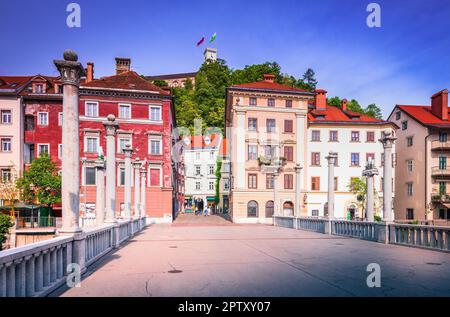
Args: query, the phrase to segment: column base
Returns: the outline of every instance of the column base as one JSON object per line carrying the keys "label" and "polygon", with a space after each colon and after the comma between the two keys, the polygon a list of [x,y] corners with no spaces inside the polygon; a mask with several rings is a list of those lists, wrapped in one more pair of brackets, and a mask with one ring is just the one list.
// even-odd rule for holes
{"label": "column base", "polygon": [[73,235],[78,234],[83,232],[82,228],[76,227],[78,228],[74,228],[66,229],[62,228],[56,231],[57,234],[60,235]]}

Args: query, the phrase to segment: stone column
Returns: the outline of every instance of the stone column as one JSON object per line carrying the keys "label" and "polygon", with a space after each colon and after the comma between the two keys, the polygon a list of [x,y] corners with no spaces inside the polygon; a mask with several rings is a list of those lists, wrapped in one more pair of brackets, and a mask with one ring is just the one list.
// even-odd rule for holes
{"label": "stone column", "polygon": [[235,181],[236,188],[241,189],[245,188],[245,156],[246,158],[245,149],[245,116],[246,112],[244,111],[236,110],[237,117],[236,140],[236,173],[234,173]]}
{"label": "stone column", "polygon": [[100,158],[95,162],[96,172],[96,222],[98,226],[102,225],[105,220],[105,161]]}
{"label": "stone column", "polygon": [[393,191],[392,186],[392,175],[393,169],[392,154],[392,148],[394,143],[396,139],[392,134],[391,130],[386,130],[382,132],[382,137],[379,141],[383,144],[384,152],[383,178],[383,215],[384,221],[388,222],[392,222],[394,219],[392,209],[392,195]]}
{"label": "stone column", "polygon": [[124,149],[123,150],[123,151],[125,155],[125,171],[124,194],[124,214],[127,219],[131,218],[131,192],[132,170],[132,166],[131,159],[133,150],[132,149],[130,144],[126,144]]}
{"label": "stone column", "polygon": [[282,216],[282,214],[280,211],[279,201],[278,182],[279,173],[280,172],[276,171],[273,173],[273,177],[274,199],[274,215],[278,216]]}
{"label": "stone column", "polygon": [[371,158],[367,163],[366,168],[363,172],[363,176],[367,177],[366,178],[366,192],[367,190],[366,196],[367,194],[366,201],[366,217],[367,221],[372,222],[374,221],[374,175],[378,175],[378,171],[375,167]]}
{"label": "stone column", "polygon": [[296,174],[296,178],[295,197],[295,217],[300,217],[301,215],[301,188],[302,184],[301,177],[302,177],[301,172],[303,168],[301,165],[297,164],[295,168]]}
{"label": "stone column", "polygon": [[146,194],[147,184],[146,179],[147,171],[145,165],[141,168],[140,172],[141,174],[141,209],[140,216],[142,217],[146,217]]}
{"label": "stone column", "polygon": [[63,86],[63,114],[62,137],[62,186],[61,190],[62,194],[62,227],[58,232],[65,233],[73,233],[82,231],[79,227],[80,187],[80,165],[79,124],[79,78],[86,75],[83,65],[78,61],[78,57],[76,53],[67,49],[64,53],[64,60],[55,60],[54,63],[60,73]]}
{"label": "stone column", "polygon": [[112,223],[116,223],[116,215],[115,211],[116,205],[116,140],[115,136],[118,128],[118,124],[115,120],[115,116],[111,114],[107,116],[107,121],[102,123],[106,129],[106,147],[107,145],[106,154],[106,201],[105,205],[106,209],[106,217],[105,222]]}
{"label": "stone column", "polygon": [[327,195],[328,211],[328,217],[330,218],[334,218],[335,214],[334,213],[334,190],[335,192],[334,183],[334,169],[337,156],[337,153],[333,152],[329,152],[329,154],[326,158],[328,162],[328,191]]}
{"label": "stone column", "polygon": [[135,173],[134,195],[134,216],[138,216],[139,217],[141,216],[140,201],[140,190],[141,192],[140,185],[140,170],[142,166],[142,164],[138,157],[136,158],[133,164],[134,169]]}

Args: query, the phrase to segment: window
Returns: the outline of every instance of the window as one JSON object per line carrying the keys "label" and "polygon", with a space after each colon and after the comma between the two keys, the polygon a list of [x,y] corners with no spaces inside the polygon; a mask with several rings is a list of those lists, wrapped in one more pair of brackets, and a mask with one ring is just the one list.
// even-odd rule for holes
{"label": "window", "polygon": [[293,147],[291,146],[285,146],[284,149],[284,157],[285,157],[287,161],[292,162],[293,160]]}
{"label": "window", "polygon": [[284,177],[284,189],[293,189],[293,175],[291,174],[285,174]]}
{"label": "window", "polygon": [[319,215],[319,210],[315,209],[311,211],[311,213],[312,217],[318,217]]}
{"label": "window", "polygon": [[256,201],[249,201],[247,205],[247,217],[252,218],[258,217],[258,205]]}
{"label": "window", "polygon": [[311,165],[314,166],[320,166],[320,153],[318,152],[312,152],[311,155]]}
{"label": "window", "polygon": [[265,148],[265,154],[266,158],[274,158],[276,155],[276,146],[274,145],[266,145]]}
{"label": "window", "polygon": [[2,124],[11,124],[12,120],[12,117],[11,110],[2,110],[1,113],[1,117],[0,119]]}
{"label": "window", "polygon": [[359,142],[360,140],[360,135],[359,131],[352,131],[351,134],[351,142]]}
{"label": "window", "polygon": [[195,184],[197,185],[195,185],[196,189],[196,190],[200,190],[201,188],[201,183],[197,181]]}
{"label": "window", "polygon": [[443,156],[440,156],[439,159],[439,169],[441,170],[445,170],[447,167],[447,157]]}
{"label": "window", "polygon": [[61,159],[62,159],[62,144],[58,144],[58,158]]}
{"label": "window", "polygon": [[159,168],[150,168],[150,186],[155,187],[160,187],[161,185],[161,169]]}
{"label": "window", "polygon": [[161,155],[161,140],[150,140],[150,154],[153,155]]}
{"label": "window", "polygon": [[407,208],[406,211],[406,218],[409,220],[413,220],[414,218],[414,209],[412,208]]}
{"label": "window", "polygon": [[413,170],[413,160],[407,160],[406,163],[407,167],[407,171],[410,172],[414,171]]}
{"label": "window", "polygon": [[439,141],[442,142],[447,142],[448,136],[446,132],[439,132]]}
{"label": "window", "polygon": [[285,105],[286,108],[292,108],[292,100],[286,100]]}
{"label": "window", "polygon": [[375,165],[375,153],[366,153],[366,162],[369,162],[371,160]]}
{"label": "window", "polygon": [[209,155],[210,153],[210,159],[214,159],[215,155],[214,151],[210,151]]}
{"label": "window", "polygon": [[58,115],[58,126],[62,126],[63,124],[63,112],[59,112]]}
{"label": "window", "polygon": [[266,174],[266,189],[273,189],[274,187],[274,178],[273,174]]}
{"label": "window", "polygon": [[209,165],[208,169],[209,167],[209,175],[214,175],[215,166],[213,165]]}
{"label": "window", "polygon": [[267,201],[265,207],[265,214],[266,218],[269,218],[273,216],[274,212],[274,202],[272,201]]}
{"label": "window", "polygon": [[34,116],[28,115],[26,115],[25,118],[25,131],[34,131],[35,127],[34,118]]}
{"label": "window", "polygon": [[311,177],[311,190],[315,191],[319,191],[320,189],[320,177]]}
{"label": "window", "polygon": [[267,101],[269,102],[267,103],[269,107],[274,107],[275,105],[275,99],[271,98],[270,97]]}
{"label": "window", "polygon": [[38,125],[48,125],[48,113],[46,112],[39,112],[38,115]]}
{"label": "window", "polygon": [[275,119],[267,119],[266,122],[266,128],[267,132],[272,133],[270,132],[275,132],[276,128],[276,123]]}
{"label": "window", "polygon": [[375,132],[371,131],[367,131],[366,136],[366,142],[375,142]]}
{"label": "window", "polygon": [[98,103],[96,102],[86,102],[85,107],[85,116],[88,117],[98,117]]}
{"label": "window", "polygon": [[2,181],[7,182],[11,181],[12,177],[11,169],[2,169],[1,172],[1,177]]}
{"label": "window", "polygon": [[2,138],[1,141],[1,151],[4,152],[11,152],[12,150],[12,142],[11,138]]}
{"label": "window", "polygon": [[406,184],[407,186],[407,196],[413,196],[413,183],[410,182]]}
{"label": "window", "polygon": [[292,133],[293,131],[293,121],[291,120],[285,120],[284,123],[284,132],[287,133]]}
{"label": "window", "polygon": [[255,118],[248,118],[248,130],[251,131],[257,131],[257,119]]}
{"label": "window", "polygon": [[257,98],[253,97],[250,97],[249,102],[251,106],[256,106],[257,104]]}
{"label": "window", "polygon": [[195,168],[195,174],[196,176],[200,176],[201,174],[201,167],[200,165],[196,165]]}
{"label": "window", "polygon": [[119,107],[119,118],[126,119],[130,119],[131,117],[131,105],[126,105],[120,104]]}
{"label": "window", "polygon": [[98,151],[98,145],[99,139],[96,137],[86,137],[85,140],[85,152],[90,153],[97,153]]}
{"label": "window", "polygon": [[333,130],[329,132],[329,142],[338,142],[338,131]]}
{"label": "window", "polygon": [[401,116],[401,112],[399,111],[397,111],[396,114],[396,120],[400,120]]}
{"label": "window", "polygon": [[225,191],[226,190],[229,190],[230,186],[229,187],[230,183],[229,185],[229,180],[228,178],[224,178],[223,182],[224,186]]}
{"label": "window", "polygon": [[407,146],[409,147],[413,146],[413,137],[411,136],[409,137],[407,137]]}
{"label": "window", "polygon": [[402,126],[402,130],[407,130],[408,126],[408,121],[406,120],[401,122],[403,123],[401,124]]}
{"label": "window", "polygon": [[161,107],[159,106],[151,106],[150,109],[150,120],[155,121],[161,121]]}
{"label": "window", "polygon": [[351,153],[351,166],[359,166],[360,164],[360,162],[359,153]]}
{"label": "window", "polygon": [[251,189],[256,189],[257,187],[257,174],[248,174],[248,188]]}
{"label": "window", "polygon": [[320,141],[320,130],[312,130],[311,133],[311,141],[316,142]]}
{"label": "window", "polygon": [[208,183],[209,187],[209,190],[212,191],[214,190],[214,181],[209,181],[209,185]]}
{"label": "window", "polygon": [[439,195],[446,195],[447,191],[446,190],[446,182],[439,182]]}
{"label": "window", "polygon": [[248,145],[248,160],[257,160],[257,145]]}
{"label": "window", "polygon": [[34,93],[42,93],[44,92],[44,88],[43,84],[35,84],[35,89]]}
{"label": "window", "polygon": [[45,153],[48,154],[49,154],[49,144],[38,144],[38,156],[40,156]]}
{"label": "window", "polygon": [[85,184],[83,185],[96,185],[96,168],[94,167],[85,167]]}
{"label": "window", "polygon": [[124,151],[123,151],[126,147],[127,144],[131,144],[131,140],[128,138],[119,138],[118,141],[118,153],[124,153]]}
{"label": "window", "polygon": [[339,158],[338,153],[336,153],[336,157],[334,159],[334,166],[337,167],[339,166]]}
{"label": "window", "polygon": [[195,157],[196,161],[198,161],[200,160],[200,153],[198,152],[196,152],[196,159]]}

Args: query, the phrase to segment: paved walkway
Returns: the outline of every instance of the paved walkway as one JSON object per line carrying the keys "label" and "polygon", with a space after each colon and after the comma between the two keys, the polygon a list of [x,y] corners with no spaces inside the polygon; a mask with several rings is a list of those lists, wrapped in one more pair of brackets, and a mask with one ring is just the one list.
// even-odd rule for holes
{"label": "paved walkway", "polygon": [[[131,241],[90,268],[82,282],[81,287],[55,292],[52,296],[235,296],[429,296],[450,296],[450,254],[405,247],[381,244],[354,239],[331,236],[304,231],[261,225],[193,226],[183,226],[175,225],[153,225],[135,237]],[[366,270],[368,263],[378,263],[381,268],[381,288],[367,288],[366,279],[369,274]]]}
{"label": "paved walkway", "polygon": [[203,215],[196,215],[192,213],[188,213],[186,214],[182,214],[177,217],[172,226],[216,226],[226,226],[235,225],[231,221],[227,220],[225,215],[211,215],[207,216]]}

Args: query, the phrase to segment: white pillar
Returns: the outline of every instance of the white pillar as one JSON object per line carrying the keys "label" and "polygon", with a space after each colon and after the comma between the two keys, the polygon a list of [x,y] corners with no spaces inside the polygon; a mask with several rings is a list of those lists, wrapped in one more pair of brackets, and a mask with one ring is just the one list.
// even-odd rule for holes
{"label": "white pillar", "polygon": [[396,139],[392,134],[391,130],[387,130],[382,132],[382,137],[379,141],[383,144],[384,152],[383,178],[383,215],[384,221],[388,222],[392,222],[394,219],[392,209],[392,174],[393,170],[392,153],[392,148],[394,143]]}
{"label": "white pillar", "polygon": [[301,177],[302,177],[301,172],[303,167],[299,165],[298,164],[295,168],[296,174],[296,178],[295,197],[295,217],[300,217],[301,215],[301,188],[302,184]]}
{"label": "white pillar", "polygon": [[334,183],[334,169],[337,156],[337,153],[333,152],[329,152],[329,154],[326,158],[328,162],[328,190],[327,194],[328,212],[328,217],[330,218],[334,218],[335,214],[334,213],[334,190],[335,192]]}
{"label": "white pillar", "polygon": [[374,221],[374,182],[373,175],[369,176],[369,174],[366,178],[367,197],[366,202],[366,213],[367,221],[372,222]]}
{"label": "white pillar", "polygon": [[140,170],[142,166],[142,164],[138,157],[136,158],[133,164],[135,174],[134,195],[134,216],[138,216],[139,217],[141,216],[140,203],[140,190],[141,192],[140,185]]}
{"label": "white pillar", "polygon": [[111,114],[107,117],[108,121],[102,123],[106,129],[106,147],[107,145],[106,154],[106,204],[105,202],[106,210],[106,217],[105,222],[112,223],[116,222],[116,215],[115,210],[116,206],[116,138],[115,140],[116,131],[118,128],[118,124],[115,120],[115,116]]}
{"label": "white pillar", "polygon": [[236,110],[237,117],[236,140],[236,160],[234,178],[235,185],[237,189],[245,189],[245,179],[246,175],[245,170],[245,156],[246,158],[245,150],[245,117],[246,111]]}
{"label": "white pillar", "polygon": [[98,159],[100,160],[95,161],[96,173],[96,221],[97,225],[102,225],[105,220],[105,163],[103,159]]}
{"label": "white pillar", "polygon": [[85,71],[82,65],[78,60],[77,54],[69,49],[64,52],[64,61],[59,60],[55,60],[54,63],[61,75],[61,79],[63,84],[63,115],[62,138],[62,184],[61,188],[62,210],[62,228],[58,232],[72,233],[82,231],[79,227],[80,179],[80,159],[79,155],[80,151],[79,140],[79,81],[80,77],[85,76]]}
{"label": "white pillar", "polygon": [[277,216],[283,216],[280,210],[280,205],[278,187],[278,179],[279,175],[278,171],[276,171],[273,173],[273,177],[274,199],[274,214]]}
{"label": "white pillar", "polygon": [[133,176],[132,169],[132,165],[131,160],[133,149],[132,151],[131,146],[130,144],[126,144],[124,149],[123,150],[125,157],[125,171],[124,194],[124,214],[127,219],[131,218],[131,188],[132,174]]}
{"label": "white pillar", "polygon": [[146,179],[147,171],[145,166],[143,166],[140,171],[141,175],[141,209],[140,216],[142,217],[146,217],[147,212],[146,211],[146,194],[147,184]]}

